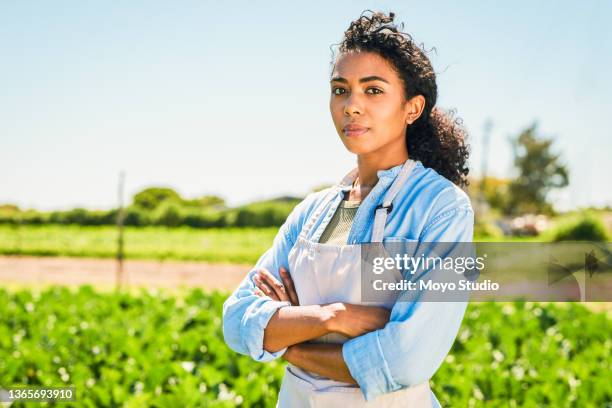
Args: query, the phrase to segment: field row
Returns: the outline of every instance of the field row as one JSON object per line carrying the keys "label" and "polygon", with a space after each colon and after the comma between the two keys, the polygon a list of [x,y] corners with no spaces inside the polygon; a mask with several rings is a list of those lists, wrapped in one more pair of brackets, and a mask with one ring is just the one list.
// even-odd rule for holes
{"label": "field row", "polygon": [[[278,229],[274,227],[268,228],[230,228],[208,229],[151,227],[127,227],[125,231],[125,256],[130,259],[183,260],[238,263],[254,263],[271,244]],[[76,226],[12,226],[0,225],[0,255],[66,256],[102,258],[111,258],[116,256],[118,234],[116,228],[107,226],[88,227]]]}
{"label": "field row", "polygon": [[[233,352],[223,343],[221,310],[226,294],[196,290],[173,295],[155,289],[134,294],[98,292],[84,285],[77,290],[55,287],[43,291],[29,290],[9,292],[0,288],[0,384],[15,385],[76,386],[79,407],[114,406],[197,407],[274,406],[283,371],[282,359],[261,365]],[[605,313],[592,313],[578,304],[482,303],[470,305],[452,350],[432,380],[432,387],[443,406],[463,407],[472,406],[601,406],[612,400],[612,386],[609,381],[612,321]]]}

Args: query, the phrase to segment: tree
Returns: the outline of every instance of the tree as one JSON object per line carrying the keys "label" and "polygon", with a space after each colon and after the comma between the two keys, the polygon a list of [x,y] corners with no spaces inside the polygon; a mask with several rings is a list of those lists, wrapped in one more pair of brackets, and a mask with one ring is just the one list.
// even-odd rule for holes
{"label": "tree", "polygon": [[485,178],[470,178],[468,187],[467,188],[468,193],[473,200],[477,200],[481,196],[491,208],[504,213],[508,206],[509,194],[508,190],[512,179],[506,178],[500,178],[489,176]]}
{"label": "tree", "polygon": [[206,207],[223,208],[225,205],[225,200],[219,196],[213,195],[205,195],[198,198],[186,200],[185,199],[183,203],[187,206],[194,207]]}
{"label": "tree", "polygon": [[170,200],[178,202],[183,201],[177,192],[170,188],[158,187],[151,187],[143,190],[135,195],[133,199],[133,204],[143,209],[152,210],[159,206],[163,201]]}
{"label": "tree", "polygon": [[560,154],[552,152],[553,139],[537,136],[537,123],[534,124],[520,133],[512,142],[514,157],[514,163],[519,172],[518,177],[510,182],[509,189],[509,197],[506,212],[510,214],[527,213],[553,213],[554,209],[547,199],[548,194],[551,190],[566,187],[569,181],[569,171],[566,165],[562,164]]}

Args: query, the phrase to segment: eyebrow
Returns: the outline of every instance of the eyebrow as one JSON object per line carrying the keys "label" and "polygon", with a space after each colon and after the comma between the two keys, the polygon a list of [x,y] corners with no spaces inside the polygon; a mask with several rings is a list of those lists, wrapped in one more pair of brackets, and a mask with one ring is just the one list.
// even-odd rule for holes
{"label": "eyebrow", "polygon": [[[381,81],[389,84],[389,82],[383,78],[375,75],[371,76],[369,76],[359,79],[359,83],[363,83],[371,81]],[[348,82],[345,78],[341,77],[333,77],[330,82],[335,82],[348,83]]]}

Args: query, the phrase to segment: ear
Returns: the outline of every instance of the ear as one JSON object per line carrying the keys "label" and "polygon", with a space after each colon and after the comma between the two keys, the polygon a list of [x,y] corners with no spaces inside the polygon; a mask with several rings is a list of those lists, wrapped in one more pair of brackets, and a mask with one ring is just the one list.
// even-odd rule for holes
{"label": "ear", "polygon": [[416,121],[421,115],[424,109],[425,105],[425,99],[423,95],[417,95],[405,102],[406,117],[405,115],[406,120],[406,124],[409,125]]}

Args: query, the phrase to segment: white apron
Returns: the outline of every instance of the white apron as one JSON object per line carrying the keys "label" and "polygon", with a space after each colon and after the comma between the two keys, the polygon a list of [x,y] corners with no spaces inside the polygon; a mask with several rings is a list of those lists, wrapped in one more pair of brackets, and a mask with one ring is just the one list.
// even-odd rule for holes
{"label": "white apron", "polygon": [[[335,302],[381,306],[391,309],[396,300],[391,298],[377,303],[366,303],[361,301],[361,245],[337,245],[307,241],[306,237],[323,210],[324,201],[303,228],[297,241],[288,256],[288,265],[301,305],[325,304]],[[437,400],[430,389],[428,381],[415,386],[382,395],[367,403],[358,386],[330,379],[288,364],[286,368],[278,399],[277,408],[290,408],[313,407],[319,408],[338,407],[432,407],[432,401],[438,406]],[[382,206],[377,207],[371,242],[382,242],[387,215],[392,208],[392,201],[416,164],[413,160],[407,160],[386,195]],[[349,339],[335,332],[312,340],[315,343],[343,343]],[[351,184],[357,176],[357,167],[343,178],[342,184]],[[336,194],[340,188],[337,184],[332,190],[330,195]]]}

